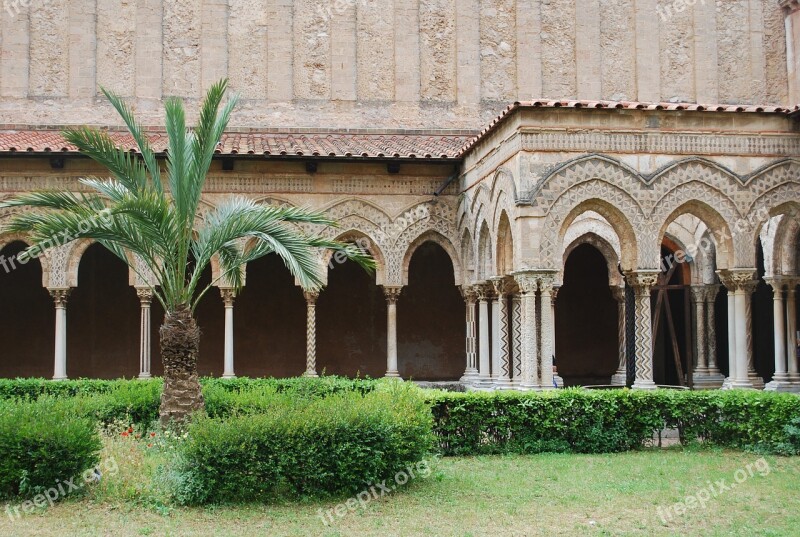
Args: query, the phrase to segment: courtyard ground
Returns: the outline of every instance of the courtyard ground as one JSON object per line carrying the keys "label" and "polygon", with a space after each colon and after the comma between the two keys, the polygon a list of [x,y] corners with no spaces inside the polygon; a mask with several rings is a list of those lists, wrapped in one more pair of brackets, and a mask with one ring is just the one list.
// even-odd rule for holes
{"label": "courtyard ground", "polygon": [[[734,451],[666,449],[604,455],[556,455],[450,458],[433,461],[430,477],[416,479],[379,499],[369,501],[365,509],[357,508],[325,524],[318,513],[332,509],[345,500],[322,502],[294,502],[233,507],[183,508],[163,505],[145,482],[151,472],[151,463],[136,450],[125,460],[119,446],[106,446],[119,461],[120,471],[83,496],[71,497],[53,507],[12,521],[6,514],[0,521],[0,536],[259,536],[349,536],[353,535],[440,536],[616,535],[788,536],[800,535],[800,457],[781,458]],[[677,513],[676,502],[684,502],[685,513]]]}

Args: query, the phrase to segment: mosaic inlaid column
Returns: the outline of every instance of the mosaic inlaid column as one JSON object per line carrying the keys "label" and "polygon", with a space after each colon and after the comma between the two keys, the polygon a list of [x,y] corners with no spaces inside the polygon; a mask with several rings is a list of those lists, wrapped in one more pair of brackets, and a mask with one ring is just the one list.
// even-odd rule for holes
{"label": "mosaic inlaid column", "polygon": [[538,285],[536,275],[532,273],[518,273],[514,276],[521,293],[521,313],[520,317],[521,333],[521,346],[520,350],[521,362],[521,379],[518,387],[524,389],[530,389],[538,386],[539,373],[538,368],[536,321],[536,293]]}
{"label": "mosaic inlaid column", "polygon": [[773,289],[773,295],[774,355],[775,371],[772,380],[765,387],[766,390],[772,390],[779,391],[784,390],[790,387],[789,376],[787,368],[786,339],[786,332],[783,295],[783,281],[778,278],[771,278],[766,280],[767,284]]}
{"label": "mosaic inlaid column", "polygon": [[472,384],[478,377],[476,349],[476,328],[475,311],[477,294],[472,286],[461,286],[460,290],[465,302],[465,309],[466,339],[465,343],[466,359],[466,366],[464,374],[461,378],[461,382]]}
{"label": "mosaic inlaid column", "polygon": [[316,362],[316,302],[319,296],[319,291],[304,291],[304,295],[306,302],[307,323],[306,338],[306,369],[303,376],[310,377],[317,377]]}
{"label": "mosaic inlaid column", "polygon": [[516,386],[520,385],[522,378],[522,362],[521,358],[522,340],[522,300],[518,288],[511,300],[512,350],[512,385]]}
{"label": "mosaic inlaid column", "polygon": [[153,295],[152,289],[145,287],[137,287],[136,291],[140,301],[140,369],[139,378],[144,379],[151,378],[151,306]]}
{"label": "mosaic inlaid column", "polygon": [[67,314],[66,307],[71,288],[60,288],[58,289],[48,289],[54,301],[56,318],[55,329],[54,375],[52,380],[62,380],[67,379],[66,363],[67,357],[66,353],[67,333]]}
{"label": "mosaic inlaid column", "polygon": [[386,377],[399,378],[397,351],[397,322],[396,305],[403,287],[384,287],[384,293],[387,303],[387,368]]}
{"label": "mosaic inlaid column", "polygon": [[508,300],[511,287],[506,278],[499,278],[492,281],[496,295],[497,322],[494,334],[495,347],[493,357],[493,372],[492,379],[495,387],[502,389],[511,388],[510,363],[510,350],[511,328],[509,324],[509,317]]}
{"label": "mosaic inlaid column", "polygon": [[220,292],[223,300],[225,312],[224,335],[224,365],[223,378],[235,378],[234,365],[234,339],[233,310],[235,295],[234,289],[230,288],[220,288]]}
{"label": "mosaic inlaid column", "polygon": [[696,345],[697,365],[693,374],[693,383],[695,388],[721,388],[724,379],[717,366],[716,328],[715,315],[715,302],[719,287],[716,283],[711,285],[693,286],[692,291],[693,302],[695,306]]}
{"label": "mosaic inlaid column", "polygon": [[625,314],[626,316],[626,307],[625,286],[612,286],[610,288],[614,299],[617,303],[618,309],[618,321],[617,325],[618,331],[618,352],[619,358],[618,367],[611,379],[611,384],[617,386],[626,386],[627,382],[627,356]]}
{"label": "mosaic inlaid column", "polygon": [[478,295],[478,347],[479,351],[478,356],[478,377],[477,384],[484,387],[491,386],[491,374],[490,370],[491,366],[490,327],[490,319],[489,306],[493,293],[493,287],[489,284],[482,284],[475,287]]}
{"label": "mosaic inlaid column", "polygon": [[[556,354],[556,309],[557,295],[560,289],[560,285],[554,285],[551,297],[551,301],[550,305],[552,318],[552,327],[551,334],[553,345],[553,353]],[[554,361],[553,366],[553,379],[555,384],[559,387],[564,387],[564,382],[558,373],[557,361]]]}
{"label": "mosaic inlaid column", "polygon": [[651,308],[651,290],[657,283],[659,271],[648,271],[629,272],[626,276],[627,283],[633,288],[635,295],[635,380],[632,387],[636,389],[656,389],[653,374],[652,313]]}
{"label": "mosaic inlaid column", "polygon": [[541,351],[541,360],[540,385],[542,389],[550,389],[555,388],[553,380],[554,328],[553,307],[552,299],[554,279],[554,274],[544,274],[539,276],[538,283],[540,292],[541,308],[541,325],[540,329]]}

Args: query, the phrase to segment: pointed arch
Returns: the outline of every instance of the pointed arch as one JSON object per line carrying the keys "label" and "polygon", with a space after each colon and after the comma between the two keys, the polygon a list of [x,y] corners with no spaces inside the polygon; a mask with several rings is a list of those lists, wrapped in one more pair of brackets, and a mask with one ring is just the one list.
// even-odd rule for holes
{"label": "pointed arch", "polygon": [[[708,229],[713,243],[715,255],[715,264],[718,269],[727,269],[736,266],[736,259],[732,237],[732,230],[727,220],[715,209],[703,201],[697,199],[693,199],[684,202],[676,207],[666,216],[658,220],[659,228],[656,239],[659,245],[664,237],[670,224],[683,214],[689,214],[699,219]],[[705,241],[695,242],[684,245],[688,254],[694,257],[699,249],[710,251],[711,245]]]}
{"label": "pointed arch", "polygon": [[402,285],[408,285],[408,271],[411,258],[418,247],[422,244],[429,241],[437,244],[443,248],[450,258],[453,265],[454,277],[454,281],[457,286],[463,283],[463,276],[462,267],[457,250],[450,240],[440,233],[434,230],[428,230],[419,235],[410,243],[403,256],[402,265]]}

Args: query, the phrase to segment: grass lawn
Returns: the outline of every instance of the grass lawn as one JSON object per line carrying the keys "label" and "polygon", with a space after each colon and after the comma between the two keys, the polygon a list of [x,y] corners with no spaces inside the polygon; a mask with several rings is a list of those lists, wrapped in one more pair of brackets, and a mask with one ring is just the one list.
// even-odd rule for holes
{"label": "grass lawn", "polygon": [[[800,458],[768,457],[756,466],[759,456],[744,452],[670,449],[606,455],[554,455],[451,458],[435,461],[429,478],[415,480],[380,499],[376,499],[325,526],[317,512],[334,508],[338,502],[294,502],[236,507],[182,508],[169,506],[158,490],[155,469],[160,459],[135,444],[107,440],[104,456],[113,456],[121,469],[81,496],[72,496],[50,508],[11,521],[5,513],[0,520],[1,536],[209,536],[313,536],[387,535],[406,536],[651,535],[800,536]],[[675,503],[697,494],[711,496],[704,508],[697,506],[681,515],[666,511]],[[731,486],[740,470],[741,482],[719,493],[719,479]]]}

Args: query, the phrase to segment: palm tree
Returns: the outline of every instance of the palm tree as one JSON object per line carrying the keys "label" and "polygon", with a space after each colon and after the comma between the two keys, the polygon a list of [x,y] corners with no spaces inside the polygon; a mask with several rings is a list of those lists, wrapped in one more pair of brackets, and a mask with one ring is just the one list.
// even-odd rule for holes
{"label": "palm tree", "polygon": [[[105,95],[120,115],[138,147],[139,156],[117,147],[107,133],[86,127],[65,130],[63,138],[110,171],[111,179],[83,178],[79,181],[90,189],[87,195],[61,191],[28,192],[3,203],[0,207],[27,206],[37,209],[14,216],[6,231],[27,233],[32,243],[25,255],[31,256],[59,244],[60,236],[69,239],[90,238],[103,245],[153,285],[152,292],[164,307],[165,317],[160,329],[161,356],[164,368],[164,386],[161,398],[160,416],[163,424],[184,421],[189,414],[204,407],[197,371],[200,332],[194,316],[195,307],[214,282],[200,289],[201,275],[216,254],[219,260],[221,276],[236,289],[242,287],[242,268],[246,263],[270,253],[276,253],[304,288],[319,289],[322,283],[315,251],[320,248],[340,250],[370,271],[375,262],[363,252],[336,241],[298,231],[287,223],[331,226],[335,223],[321,214],[297,208],[263,206],[243,197],[231,197],[198,219],[198,208],[207,173],[216,149],[237,100],[236,95],[221,107],[228,80],[222,80],[208,89],[195,129],[187,129],[183,102],[175,97],[165,101],[167,145],[163,185],[162,169],[148,140],[123,99],[103,89]],[[140,264],[131,260],[138,257],[151,274],[144,275]]]}

